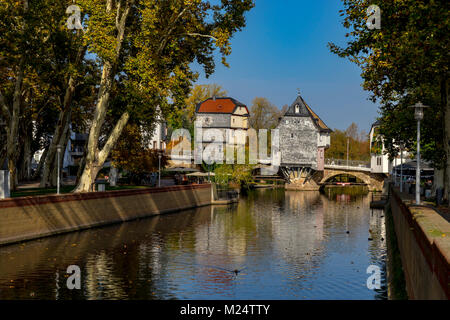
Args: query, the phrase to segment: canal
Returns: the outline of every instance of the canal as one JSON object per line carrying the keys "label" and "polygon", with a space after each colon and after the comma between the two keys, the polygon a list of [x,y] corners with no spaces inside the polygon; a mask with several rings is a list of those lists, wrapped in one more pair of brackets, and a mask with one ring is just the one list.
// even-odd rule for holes
{"label": "canal", "polygon": [[[0,299],[387,299],[385,273],[386,246],[385,241],[384,211],[369,209],[371,194],[355,188],[330,188],[323,193],[260,189],[242,196],[239,203],[230,207],[205,207],[194,210],[36,240],[14,245],[0,247]],[[66,285],[67,277],[66,270],[69,265],[78,265],[81,271],[81,290],[69,290]],[[366,271],[370,265],[379,266],[382,272],[381,290],[368,290],[366,283],[369,276]]]}

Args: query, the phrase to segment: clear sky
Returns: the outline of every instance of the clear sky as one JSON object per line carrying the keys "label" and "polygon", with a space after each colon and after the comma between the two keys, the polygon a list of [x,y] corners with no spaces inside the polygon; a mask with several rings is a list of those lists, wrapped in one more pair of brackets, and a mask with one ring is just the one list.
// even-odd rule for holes
{"label": "clear sky", "polygon": [[341,26],[342,18],[339,13],[343,3],[339,0],[255,0],[256,5],[247,15],[247,26],[233,37],[232,42],[233,53],[227,58],[231,68],[224,67],[218,58],[216,72],[206,80],[202,71],[197,84],[217,83],[227,90],[229,95],[250,106],[254,97],[264,97],[280,108],[285,104],[291,105],[295,99],[299,88],[302,96],[314,111],[333,129],[346,129],[353,121],[367,133],[378,114],[378,106],[368,100],[369,92],[364,91],[361,86],[362,80],[360,76],[361,70],[352,63],[331,53],[327,47],[328,41],[344,46],[346,29]]}

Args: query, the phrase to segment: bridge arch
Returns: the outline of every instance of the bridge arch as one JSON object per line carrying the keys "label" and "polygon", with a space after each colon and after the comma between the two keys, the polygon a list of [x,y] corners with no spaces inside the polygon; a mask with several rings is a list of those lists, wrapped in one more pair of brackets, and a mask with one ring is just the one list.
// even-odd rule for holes
{"label": "bridge arch", "polygon": [[362,181],[368,186],[370,191],[382,191],[384,183],[385,176],[384,174],[372,173],[370,172],[353,170],[349,169],[325,168],[325,170],[315,176],[315,180],[318,185],[322,186],[328,181],[334,177],[343,174],[347,174],[356,177]]}
{"label": "bridge arch", "polygon": [[328,182],[334,178],[341,175],[347,175],[352,176],[360,180],[364,183],[369,186],[372,184],[372,180],[370,176],[364,173],[360,172],[349,171],[345,172],[344,171],[326,170],[323,177],[319,183],[324,184]]}

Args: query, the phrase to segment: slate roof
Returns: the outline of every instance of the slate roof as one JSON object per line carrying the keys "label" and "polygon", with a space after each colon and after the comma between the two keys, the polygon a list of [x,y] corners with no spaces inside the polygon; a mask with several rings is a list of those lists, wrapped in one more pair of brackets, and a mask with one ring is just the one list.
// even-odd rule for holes
{"label": "slate roof", "polygon": [[247,114],[249,114],[248,108],[242,103],[233,98],[229,97],[217,97],[213,98],[210,98],[203,101],[198,104],[196,108],[196,113],[215,113],[230,114],[234,113],[237,107],[243,107],[247,110]]}
{"label": "slate roof", "polygon": [[[288,109],[284,115],[285,116],[308,117],[312,117],[316,125],[322,133],[323,132],[332,132],[332,131],[309,106],[299,94],[296,99],[293,103]],[[299,108],[299,112],[297,113],[295,112],[295,108],[298,104]]]}

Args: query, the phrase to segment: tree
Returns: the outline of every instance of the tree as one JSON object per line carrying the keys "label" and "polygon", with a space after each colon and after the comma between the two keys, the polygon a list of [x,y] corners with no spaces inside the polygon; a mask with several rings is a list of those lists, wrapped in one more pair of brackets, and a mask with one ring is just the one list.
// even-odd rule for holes
{"label": "tree", "polygon": [[[86,48],[82,43],[81,31],[73,32],[66,28],[66,9],[71,0],[12,1],[6,0],[1,3],[0,14],[3,18],[0,22],[0,48],[2,55],[0,62],[0,115],[5,125],[7,141],[6,145],[8,162],[13,190],[18,181],[31,178],[31,160],[34,153],[40,149],[45,150],[35,175],[36,179],[43,168],[42,186],[56,185],[57,165],[56,146],[60,144],[66,146],[69,136],[69,129],[72,117],[78,118],[80,109],[73,105],[73,98],[78,89],[78,104],[87,98],[93,100],[93,96],[88,90],[92,84],[90,79],[95,77],[97,66],[92,62],[88,62],[84,55]],[[83,77],[83,84],[77,83]]]}
{"label": "tree", "polygon": [[227,91],[223,89],[221,85],[215,84],[208,84],[206,85],[195,85],[192,90],[189,96],[185,101],[183,105],[179,106],[169,115],[168,119],[169,129],[171,130],[178,129],[182,128],[187,129],[191,132],[191,136],[193,136],[194,130],[195,113],[197,105],[201,102],[209,98],[214,97],[224,97],[228,95]]}
{"label": "tree", "polygon": [[161,163],[159,163],[158,151],[149,149],[148,147],[149,143],[145,139],[141,129],[138,125],[129,123],[125,128],[116,146],[112,151],[112,160],[116,168],[124,170],[131,174],[135,181],[134,182],[139,184],[143,175],[152,172],[157,172],[159,165],[163,168],[167,165],[167,158],[165,155],[161,155]]}
{"label": "tree", "polygon": [[[57,74],[53,68],[57,65],[56,61],[48,59],[49,53],[54,50],[57,42],[62,46],[68,46],[62,39],[58,38],[59,33],[55,30],[58,23],[58,18],[64,14],[64,4],[67,1],[30,1],[26,0],[18,1],[6,0],[1,2],[0,11],[1,20],[0,25],[0,49],[2,58],[0,60],[0,113],[6,134],[6,153],[11,179],[11,188],[14,190],[18,181],[18,169],[28,169],[31,156],[34,123],[43,110],[54,106],[52,87],[53,83],[46,83],[46,79],[43,74]],[[55,8],[62,7],[61,11],[53,12]],[[18,161],[22,159],[26,162]]]}
{"label": "tree", "polygon": [[[198,76],[189,67],[195,60],[203,66],[206,74],[210,75],[214,70],[213,52],[215,47],[219,48],[222,55],[222,62],[226,64],[225,56],[231,53],[230,39],[233,34],[245,26],[244,14],[254,6],[252,0],[222,0],[220,4],[215,5],[202,1],[173,0],[169,1],[139,0],[87,0],[79,0],[79,4],[88,18],[84,23],[88,31],[83,36],[89,52],[96,54],[98,61],[102,66],[102,73],[99,85],[97,100],[89,134],[85,167],[75,192],[90,191],[95,178],[129,120],[134,117],[137,122],[143,116],[154,114],[155,106],[159,105],[164,114],[168,114],[173,110],[175,105],[180,105],[188,96],[190,85]],[[111,127],[103,140],[102,136],[102,128],[106,121],[107,115],[111,115]],[[111,109],[111,101],[113,90],[118,87],[115,106]]]}
{"label": "tree", "polygon": [[353,123],[344,131],[338,129],[334,129],[330,136],[330,148],[326,149],[325,156],[326,158],[335,159],[347,159],[347,139],[349,143],[349,159],[352,160],[366,161],[370,160],[369,143],[368,138],[364,131],[359,131],[357,124]]}
{"label": "tree", "polygon": [[[408,0],[378,1],[357,0],[344,0],[343,26],[352,30],[346,35],[349,39],[345,48],[330,44],[331,51],[342,57],[348,58],[362,68],[363,87],[372,93],[371,100],[381,102],[381,132],[385,137],[389,153],[394,157],[398,151],[397,142],[403,141],[410,150],[414,150],[415,122],[412,118],[413,111],[407,107],[419,101],[433,107],[426,111],[423,136],[425,146],[434,150],[424,153],[425,159],[433,161],[436,168],[444,170],[444,181],[434,181],[439,184],[443,184],[448,195],[450,180],[450,107],[448,97],[449,33],[449,5],[447,1],[436,0],[427,2]],[[367,19],[366,9],[371,5],[378,5],[381,9],[381,29],[370,30],[366,25]]]}
{"label": "tree", "polygon": [[216,97],[226,97],[228,93],[220,85],[216,84],[209,84],[205,85],[195,85],[190,95],[186,100],[186,108],[184,114],[186,114],[187,119],[191,124],[195,119],[195,111],[198,104],[203,101],[209,98]]}
{"label": "tree", "polygon": [[268,101],[268,99],[260,97],[256,97],[253,101],[250,111],[250,117],[249,124],[250,122],[250,127],[256,130],[263,129],[272,129],[276,127],[278,123],[278,119],[282,116],[281,111],[274,105]]}

